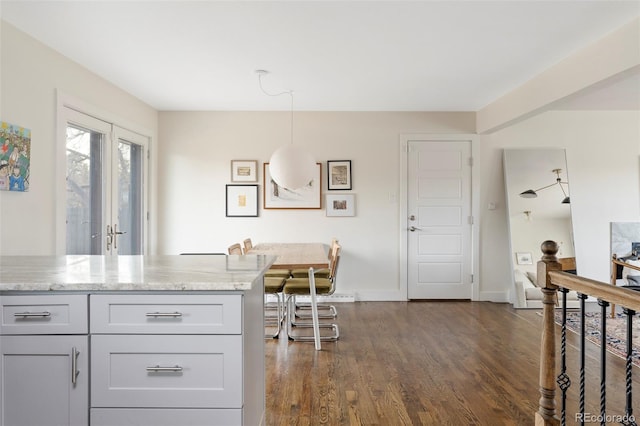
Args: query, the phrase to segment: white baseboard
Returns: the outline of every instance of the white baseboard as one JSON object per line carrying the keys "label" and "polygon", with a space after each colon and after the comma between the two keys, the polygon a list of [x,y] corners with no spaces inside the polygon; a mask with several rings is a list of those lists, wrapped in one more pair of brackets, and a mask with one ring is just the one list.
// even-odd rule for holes
{"label": "white baseboard", "polygon": [[[318,296],[317,299],[318,303],[324,303],[322,302],[331,303],[340,303],[344,302],[351,303],[356,301],[354,295],[348,294],[334,294],[327,296]],[[296,300],[303,303],[310,303],[310,296],[297,296]],[[276,302],[276,296],[268,294],[267,299],[268,302]]]}
{"label": "white baseboard", "polygon": [[508,291],[482,291],[479,293],[479,297],[478,301],[488,301],[498,303],[511,303]]}
{"label": "white baseboard", "polygon": [[[350,303],[355,302],[355,298],[353,295],[345,294],[335,294],[327,296],[318,296],[317,299],[318,303],[329,302],[333,303],[350,302]],[[305,303],[310,303],[310,296],[297,296],[295,300]]]}

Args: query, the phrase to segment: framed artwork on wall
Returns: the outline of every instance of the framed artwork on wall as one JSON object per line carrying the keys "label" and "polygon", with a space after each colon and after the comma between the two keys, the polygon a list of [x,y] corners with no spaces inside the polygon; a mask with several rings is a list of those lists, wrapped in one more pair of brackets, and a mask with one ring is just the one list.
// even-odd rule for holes
{"label": "framed artwork on wall", "polygon": [[226,217],[258,217],[258,184],[254,185],[226,185]]}
{"label": "framed artwork on wall", "polygon": [[257,160],[231,160],[231,182],[258,182],[257,171]]}
{"label": "framed artwork on wall", "polygon": [[326,194],[326,216],[340,216],[344,217],[349,216],[355,216],[355,198],[354,194]]}
{"label": "framed artwork on wall", "polygon": [[516,255],[517,264],[522,265],[529,264],[533,264],[532,255],[530,252],[517,252]]}
{"label": "framed artwork on wall", "polygon": [[317,172],[313,179],[305,186],[299,189],[291,190],[281,187],[272,180],[269,170],[269,163],[263,163],[263,176],[264,180],[263,189],[263,205],[264,209],[321,209],[321,163],[316,163],[317,167]]}
{"label": "framed artwork on wall", "polygon": [[351,175],[351,160],[327,160],[328,189],[329,190],[352,190]]}
{"label": "framed artwork on wall", "polygon": [[2,121],[0,121],[0,190],[24,192],[29,190],[30,165],[31,155],[30,151],[31,141],[31,130],[21,126]]}

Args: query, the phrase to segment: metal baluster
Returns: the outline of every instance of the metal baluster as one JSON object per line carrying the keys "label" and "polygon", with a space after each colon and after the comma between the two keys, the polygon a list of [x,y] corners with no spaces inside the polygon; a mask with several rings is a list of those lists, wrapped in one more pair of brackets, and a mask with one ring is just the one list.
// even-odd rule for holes
{"label": "metal baluster", "polygon": [[601,308],[601,363],[600,370],[601,374],[600,393],[600,405],[601,425],[606,426],[606,363],[607,345],[606,336],[607,338],[606,329],[607,306],[608,307],[610,303],[599,298],[598,303]]}
{"label": "metal baluster", "polygon": [[579,403],[580,425],[584,426],[585,410],[586,388],[586,332],[585,309],[585,302],[589,295],[579,293],[578,297],[580,301],[580,396]]}
{"label": "metal baluster", "polygon": [[634,310],[623,308],[623,312],[627,317],[627,331],[626,335],[627,341],[626,366],[626,399],[625,416],[622,423],[625,426],[637,426],[633,415],[632,396],[632,364],[633,342],[633,318],[636,313]]}
{"label": "metal baluster", "polygon": [[557,383],[562,392],[561,401],[561,425],[566,426],[566,409],[567,391],[571,384],[571,380],[566,372],[567,368],[566,363],[566,330],[567,308],[567,294],[569,290],[564,288],[559,288],[559,290],[562,294],[562,316],[561,339],[561,371],[557,378]]}

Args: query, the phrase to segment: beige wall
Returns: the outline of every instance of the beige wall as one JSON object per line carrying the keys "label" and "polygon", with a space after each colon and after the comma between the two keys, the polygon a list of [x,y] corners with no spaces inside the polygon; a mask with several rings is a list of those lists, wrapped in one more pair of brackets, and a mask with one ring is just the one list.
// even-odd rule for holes
{"label": "beige wall", "polygon": [[[308,148],[325,167],[327,160],[353,160],[353,191],[356,196],[356,216],[352,218],[326,218],[324,211],[260,211],[260,218],[225,218],[224,185],[230,181],[230,159],[255,159],[264,163],[279,145],[290,142],[288,112],[157,112],[145,104],[4,23],[1,30],[0,119],[32,129],[32,163],[30,192],[22,193],[0,192],[0,255],[54,254],[56,189],[65,183],[56,181],[56,90],[94,106],[103,114],[148,130],[153,138],[151,191],[152,243],[151,252],[176,253],[183,251],[224,251],[229,244],[249,236],[258,241],[328,240],[338,235],[346,248],[341,270],[340,290],[368,300],[392,299],[400,293],[399,231],[400,136],[407,133],[464,134],[475,133],[475,113],[295,113],[295,143]],[[580,273],[595,279],[608,280],[609,221],[638,221],[640,216],[639,186],[640,112],[547,112],[480,138],[474,173],[479,179],[479,190],[473,194],[479,200],[480,214],[475,220],[480,232],[479,269],[480,299],[507,301],[512,279],[502,171],[502,149],[508,147],[561,147],[567,150],[577,260]],[[499,206],[495,211],[487,208],[490,202]]]}
{"label": "beige wall", "polygon": [[609,228],[610,222],[640,221],[640,209],[639,163],[640,157],[640,111],[551,111],[529,119],[490,135],[481,137],[482,146],[481,155],[482,170],[480,202],[481,206],[487,206],[489,202],[494,202],[500,207],[494,211],[483,210],[480,230],[481,280],[484,290],[503,288],[512,281],[508,233],[508,215],[506,211],[502,162],[503,148],[557,147],[566,149],[566,153],[577,266],[580,275],[607,282],[609,278],[610,256]]}
{"label": "beige wall", "polygon": [[[174,254],[186,251],[225,252],[229,245],[248,237],[255,241],[315,241],[327,243],[336,235],[343,245],[343,259],[340,266],[339,292],[353,294],[359,299],[374,300],[398,299],[402,293],[399,280],[399,238],[400,134],[407,133],[467,134],[473,132],[475,113],[384,113],[294,112],[294,143],[310,151],[323,168],[322,191],[326,192],[326,160],[351,160],[353,185],[356,202],[356,217],[326,217],[324,210],[261,210],[259,218],[225,218],[225,184],[230,183],[230,160],[235,159],[258,160],[260,164],[268,161],[272,152],[281,145],[290,143],[290,113],[283,112],[161,112],[160,116],[159,145],[159,230],[159,253]],[[258,173],[262,190],[262,167]]]}
{"label": "beige wall", "polygon": [[157,112],[147,105],[33,39],[5,22],[1,21],[0,49],[0,120],[31,129],[32,139],[30,176],[30,187],[28,192],[20,193],[0,190],[0,254],[19,254],[46,255],[55,254],[55,233],[56,189],[65,182],[56,182],[56,111],[57,93],[61,92],[95,107],[95,113],[103,118],[115,120],[129,128],[133,126],[144,131],[155,140],[157,125]]}

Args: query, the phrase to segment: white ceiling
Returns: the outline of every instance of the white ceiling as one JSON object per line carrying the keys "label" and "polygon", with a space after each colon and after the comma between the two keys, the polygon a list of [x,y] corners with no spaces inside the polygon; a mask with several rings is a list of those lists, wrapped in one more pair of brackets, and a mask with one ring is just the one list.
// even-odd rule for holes
{"label": "white ceiling", "polygon": [[[566,57],[597,40],[640,15],[640,1],[506,1],[264,1],[32,1],[0,0],[0,17],[11,24],[101,76],[159,110],[288,110],[291,106],[289,96],[271,97],[260,91],[256,69],[271,71],[262,79],[264,89],[270,93],[293,90],[295,110],[370,111],[477,111]],[[573,97],[565,108],[601,108],[604,103],[611,109],[640,109],[640,76],[636,73],[609,86],[593,88],[595,92]]]}

